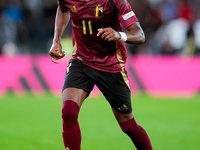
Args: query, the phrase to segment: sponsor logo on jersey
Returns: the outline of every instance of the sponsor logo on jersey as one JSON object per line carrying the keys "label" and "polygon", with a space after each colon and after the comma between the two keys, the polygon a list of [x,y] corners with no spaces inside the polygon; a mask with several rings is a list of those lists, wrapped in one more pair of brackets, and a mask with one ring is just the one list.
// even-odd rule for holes
{"label": "sponsor logo on jersey", "polygon": [[69,9],[69,11],[77,13],[77,10],[75,4],[73,7]]}
{"label": "sponsor logo on jersey", "polygon": [[124,20],[126,20],[130,18],[136,14],[132,11],[122,16]]}
{"label": "sponsor logo on jersey", "polygon": [[102,16],[103,12],[103,7],[101,6],[96,6],[95,13],[95,17],[96,17],[98,18]]}

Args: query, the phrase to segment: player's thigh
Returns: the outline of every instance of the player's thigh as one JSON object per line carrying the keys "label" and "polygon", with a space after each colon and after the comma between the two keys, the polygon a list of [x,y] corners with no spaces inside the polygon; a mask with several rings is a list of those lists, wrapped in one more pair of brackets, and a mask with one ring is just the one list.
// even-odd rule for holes
{"label": "player's thigh", "polygon": [[67,100],[72,100],[78,103],[79,105],[80,106],[85,98],[87,97],[93,88],[94,87],[94,83],[92,81],[83,70],[84,66],[82,66],[82,64],[74,60],[70,60],[67,69],[64,82],[63,85],[62,91],[62,96],[64,101]]}
{"label": "player's thigh", "polygon": [[101,73],[100,77],[96,79],[101,79],[96,81],[98,87],[101,91],[107,100],[110,104],[113,109],[117,112],[121,114],[128,114],[132,113],[131,98],[131,94],[128,83],[128,79],[126,75],[125,71],[121,71],[123,72],[114,73],[110,73],[106,72]]}
{"label": "player's thigh", "polygon": [[66,88],[62,93],[62,95],[63,101],[67,100],[71,100],[75,102],[81,107],[82,104],[86,97],[87,97],[88,94],[89,93],[81,89],[73,88]]}

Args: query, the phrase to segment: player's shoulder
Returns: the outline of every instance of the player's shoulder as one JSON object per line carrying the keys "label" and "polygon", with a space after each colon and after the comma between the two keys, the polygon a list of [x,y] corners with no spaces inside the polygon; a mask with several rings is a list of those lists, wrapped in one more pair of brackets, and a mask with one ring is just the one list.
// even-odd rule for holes
{"label": "player's shoulder", "polygon": [[118,5],[127,6],[129,4],[127,0],[110,0],[108,1],[113,1],[114,3]]}
{"label": "player's shoulder", "polygon": [[123,10],[131,7],[130,6],[130,5],[128,1],[126,0],[109,0],[111,4],[112,6],[113,4],[112,8],[114,6],[115,7],[119,10]]}

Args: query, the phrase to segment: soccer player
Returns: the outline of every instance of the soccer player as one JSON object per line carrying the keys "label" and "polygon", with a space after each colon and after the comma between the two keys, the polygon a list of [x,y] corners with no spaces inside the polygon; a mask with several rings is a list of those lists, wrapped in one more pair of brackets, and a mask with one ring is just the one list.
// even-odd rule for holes
{"label": "soccer player", "polygon": [[[148,136],[144,129],[136,123],[133,115],[131,103],[131,95],[128,80],[125,69],[125,64],[127,56],[127,50],[125,46],[125,42],[136,44],[140,44],[144,42],[145,38],[143,31],[129,3],[125,0],[58,0],[58,4],[59,4],[56,15],[54,36],[52,45],[49,53],[53,62],[58,64],[58,59],[62,59],[65,55],[60,44],[60,40],[65,29],[71,17],[72,25],[72,38],[74,49],[71,60],[69,62],[67,69],[62,91],[63,104],[62,109],[63,131],[63,139],[66,150],[81,150],[81,134],[78,121],[78,116],[81,105],[90,93],[95,85],[99,88],[111,106],[113,112],[123,132],[127,134],[131,139],[135,146],[139,150],[153,150]],[[123,33],[122,26],[128,30]]]}

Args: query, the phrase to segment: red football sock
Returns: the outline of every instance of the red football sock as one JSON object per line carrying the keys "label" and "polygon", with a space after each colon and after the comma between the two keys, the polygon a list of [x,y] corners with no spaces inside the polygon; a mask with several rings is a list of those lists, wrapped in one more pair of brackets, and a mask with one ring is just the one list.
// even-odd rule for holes
{"label": "red football sock", "polygon": [[62,112],[63,126],[63,131],[62,136],[63,134],[63,140],[66,150],[80,150],[81,148],[81,134],[79,125],[78,120],[78,116],[80,108],[79,107],[75,102],[70,100],[67,100],[63,102]]}
{"label": "red football sock", "polygon": [[127,134],[131,139],[137,149],[138,150],[153,150],[153,148],[152,148],[150,140],[145,130],[140,126],[136,123],[134,118],[132,118],[132,119],[125,122],[123,122],[119,123],[120,126],[123,132]]}

